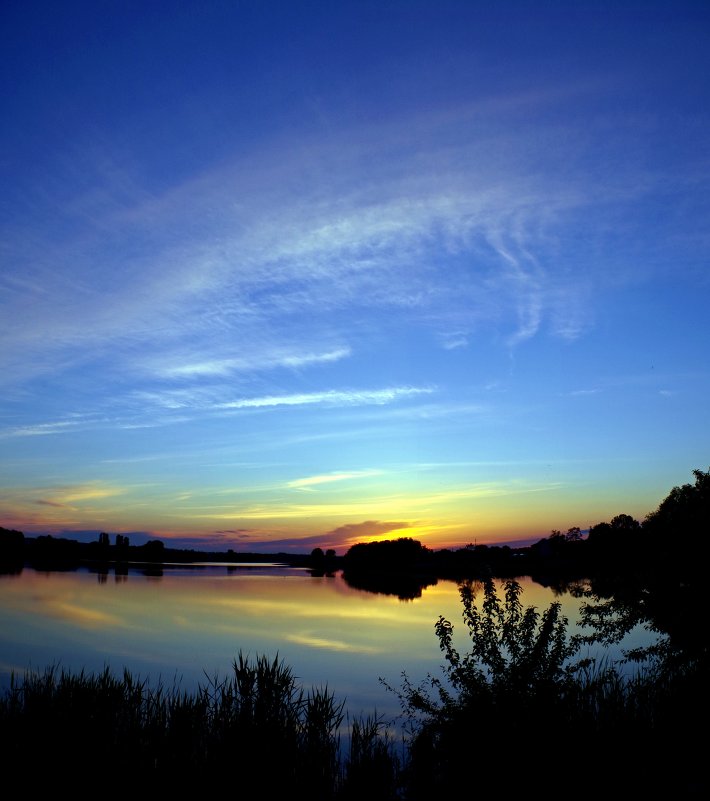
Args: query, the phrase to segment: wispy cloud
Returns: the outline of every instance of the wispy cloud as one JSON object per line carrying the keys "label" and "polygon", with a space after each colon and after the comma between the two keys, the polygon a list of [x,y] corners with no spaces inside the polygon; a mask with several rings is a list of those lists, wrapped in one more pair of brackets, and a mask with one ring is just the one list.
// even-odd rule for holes
{"label": "wispy cloud", "polygon": [[562,486],[559,482],[535,483],[514,480],[505,482],[484,482],[454,487],[440,491],[427,491],[416,493],[405,493],[370,495],[349,501],[334,501],[322,500],[310,503],[293,503],[278,499],[262,504],[243,504],[239,503],[185,507],[175,514],[185,519],[224,520],[246,520],[307,519],[335,517],[363,517],[374,512],[384,515],[398,514],[417,515],[457,502],[481,500],[555,491]]}
{"label": "wispy cloud", "polygon": [[168,378],[225,377],[240,371],[249,372],[272,369],[282,367],[295,369],[315,365],[333,363],[348,357],[351,353],[350,348],[339,348],[316,353],[302,352],[297,352],[278,354],[265,354],[250,358],[241,358],[224,359],[182,364],[158,368],[157,373]]}
{"label": "wispy cloud", "polygon": [[323,353],[286,356],[281,359],[278,363],[288,367],[296,368],[318,364],[331,363],[347,357],[351,354],[350,348],[339,348],[339,349]]}
{"label": "wispy cloud", "polygon": [[447,350],[454,350],[467,347],[469,343],[467,334],[456,332],[449,333],[440,335],[440,340],[443,348]]}
{"label": "wispy cloud", "polygon": [[287,483],[288,488],[301,489],[312,489],[314,486],[336,482],[373,476],[382,474],[382,470],[370,469],[372,470],[366,470],[346,472],[340,472],[318,475],[292,480]]}
{"label": "wispy cloud", "polygon": [[44,423],[40,423],[8,428],[0,431],[0,438],[42,436],[68,433],[81,424],[77,422],[61,421],[60,422]]}
{"label": "wispy cloud", "polygon": [[136,464],[167,460],[175,458],[175,452],[166,452],[166,453],[146,455],[106,459],[101,460],[101,464]]}
{"label": "wispy cloud", "polygon": [[[67,435],[104,426],[111,426],[117,421],[96,412],[81,413],[63,409],[65,419],[46,422],[36,421],[27,421],[22,424],[0,428],[0,439],[62,435]],[[23,409],[21,413],[23,417],[29,417],[31,412]]]}
{"label": "wispy cloud", "polygon": [[[421,387],[405,386],[370,389],[325,390],[274,395],[265,395],[228,399],[232,394],[225,385],[198,386],[188,388],[133,392],[132,398],[144,408],[146,404],[170,410],[221,412],[245,409],[264,409],[280,407],[316,406],[342,407],[374,405],[381,406],[419,396],[432,394],[437,390],[432,387]],[[135,421],[134,426],[157,424],[152,418],[145,422]],[[175,417],[168,417],[164,422],[175,422]],[[125,421],[124,427],[132,424]]]}
{"label": "wispy cloud", "polygon": [[291,552],[300,553],[318,547],[325,549],[332,548],[341,554],[354,544],[375,539],[409,536],[415,537],[424,536],[432,531],[442,531],[452,527],[445,524],[422,525],[401,521],[368,520],[358,523],[346,524],[320,534],[303,536],[283,536],[283,532],[274,531],[270,533],[254,529],[247,539],[240,539],[235,543],[236,547],[244,546],[250,551],[254,550],[264,553]]}
{"label": "wispy cloud", "polygon": [[60,503],[71,503],[88,501],[107,498],[122,495],[126,492],[126,488],[108,486],[95,482],[83,485],[59,488],[54,491],[56,498],[60,498]]}
{"label": "wispy cloud", "polygon": [[432,393],[433,388],[409,387],[393,387],[384,389],[372,390],[329,390],[320,392],[273,396],[265,396],[253,398],[247,398],[216,404],[214,408],[223,409],[237,409],[285,406],[321,405],[335,406],[378,405],[387,404],[400,399]]}
{"label": "wispy cloud", "polygon": [[[467,107],[451,107],[414,118],[398,117],[365,127],[331,131],[327,139],[277,142],[220,164],[216,170],[192,175],[163,193],[142,185],[136,174],[116,163],[106,172],[106,153],[84,161],[83,193],[62,188],[47,208],[71,208],[75,234],[56,241],[54,216],[36,216],[33,246],[22,229],[7,232],[8,261],[18,264],[3,307],[6,342],[3,377],[7,380],[62,372],[112,351],[112,369],[129,373],[145,357],[165,378],[225,377],[241,369],[306,366],[339,361],[350,352],[341,344],[321,350],[324,332],[349,343],[360,326],[371,327],[374,309],[399,311],[420,329],[461,331],[457,343],[485,325],[505,330],[512,345],[537,334],[545,317],[555,318],[550,330],[572,337],[579,328],[579,293],[588,290],[588,280],[548,255],[560,246],[559,230],[580,220],[591,203],[599,215],[610,180],[620,186],[620,176],[587,170],[583,158],[562,158],[577,140],[580,152],[588,139],[574,136],[574,122],[563,130],[536,119],[534,131],[516,132],[519,109],[548,108],[551,94],[542,92],[534,98],[487,104],[487,126]],[[105,198],[116,186],[116,201],[96,203],[96,190]],[[416,129],[417,148],[402,146]],[[649,192],[648,181],[625,184]],[[191,355],[181,363],[172,357],[182,350]],[[236,185],[249,203],[235,196]]]}
{"label": "wispy cloud", "polygon": [[368,520],[360,523],[348,524],[338,527],[328,532],[326,536],[351,544],[364,540],[368,540],[374,537],[379,537],[412,528],[410,522],[378,521]]}
{"label": "wispy cloud", "polygon": [[[47,514],[51,514],[52,509],[60,510],[63,514],[66,511],[76,512],[82,508],[90,507],[94,503],[125,495],[130,491],[128,487],[110,485],[100,482],[88,482],[82,484],[42,487],[15,487],[10,490],[5,490],[4,494],[12,499],[12,504],[15,509],[27,508],[33,506],[47,507]],[[56,518],[52,518],[53,522],[57,522]]]}
{"label": "wispy cloud", "polygon": [[213,532],[217,535],[225,535],[241,537],[248,537],[256,531],[253,529],[228,529],[226,530],[220,530]]}

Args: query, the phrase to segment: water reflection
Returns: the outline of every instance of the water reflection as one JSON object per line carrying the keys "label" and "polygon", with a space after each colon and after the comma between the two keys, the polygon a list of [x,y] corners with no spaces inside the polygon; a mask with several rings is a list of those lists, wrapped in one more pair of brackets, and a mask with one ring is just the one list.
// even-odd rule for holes
{"label": "water reflection", "polygon": [[369,592],[395,596],[402,601],[410,601],[421,597],[423,592],[426,588],[434,586],[438,583],[438,578],[406,573],[401,573],[389,575],[384,573],[372,573],[350,574],[345,572],[342,579],[351,587]]}
{"label": "water reflection", "polygon": [[[119,672],[124,666],[149,678],[178,679],[186,690],[197,686],[208,675],[228,673],[236,653],[280,655],[305,686],[328,686],[345,699],[352,714],[376,710],[392,717],[399,712],[398,701],[377,682],[380,676],[395,684],[404,669],[414,677],[437,671],[442,660],[433,626],[442,614],[463,633],[458,585],[451,580],[420,580],[410,586],[348,582],[341,574],[312,575],[305,567],[219,565],[194,567],[182,565],[151,570],[144,565],[65,572],[41,572],[28,568],[0,583],[0,670],[6,683],[10,669],[41,668],[55,662],[69,669],[99,671],[107,664]],[[563,613],[573,622],[579,617],[579,599],[570,594],[523,579],[524,603],[543,609],[554,599],[562,601]]]}

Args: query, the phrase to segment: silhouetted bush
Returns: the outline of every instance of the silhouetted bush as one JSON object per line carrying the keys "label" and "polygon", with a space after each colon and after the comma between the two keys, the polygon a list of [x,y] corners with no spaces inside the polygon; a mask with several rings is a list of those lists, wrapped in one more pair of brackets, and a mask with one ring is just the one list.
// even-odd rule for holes
{"label": "silhouetted bush", "polygon": [[630,675],[616,666],[577,658],[580,639],[567,637],[567,623],[557,602],[540,614],[534,607],[523,608],[520,600],[521,586],[512,579],[503,583],[502,600],[492,581],[483,582],[480,609],[476,602],[476,587],[470,581],[460,584],[464,621],[471,639],[471,651],[462,655],[453,645],[453,625],[442,616],[434,629],[446,661],[441,678],[431,675],[416,687],[404,673],[401,689],[388,687],[398,695],[412,731],[405,776],[406,798],[416,799],[456,792],[468,785],[480,792],[497,792],[508,798],[523,793],[547,793],[553,787],[567,790],[582,798],[596,798],[602,793],[635,797],[665,792],[677,797],[691,797],[707,788],[700,741],[693,729],[701,726],[709,708],[705,672],[699,663],[672,664],[659,659]]}

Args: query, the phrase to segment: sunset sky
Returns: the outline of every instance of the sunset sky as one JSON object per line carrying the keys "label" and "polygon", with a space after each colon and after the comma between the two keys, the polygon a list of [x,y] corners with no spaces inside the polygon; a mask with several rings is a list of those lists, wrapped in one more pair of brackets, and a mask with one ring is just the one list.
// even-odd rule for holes
{"label": "sunset sky", "polygon": [[186,547],[301,552],[379,538],[414,537],[432,548],[524,541],[628,513],[642,520],[672,488],[710,466],[710,8],[708,2],[297,2],[100,2],[9,0],[0,9],[1,154],[0,335],[0,526],[89,540],[100,531],[128,534],[135,545],[155,537]]}

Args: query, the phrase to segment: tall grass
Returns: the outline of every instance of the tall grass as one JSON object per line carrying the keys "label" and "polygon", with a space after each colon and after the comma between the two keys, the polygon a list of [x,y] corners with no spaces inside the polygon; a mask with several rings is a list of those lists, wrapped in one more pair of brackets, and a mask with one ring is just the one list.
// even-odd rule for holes
{"label": "tall grass", "polygon": [[227,678],[211,677],[192,694],[176,686],[151,685],[126,671],[116,676],[107,668],[98,674],[72,673],[57,666],[12,677],[11,686],[0,701],[0,750],[5,764],[20,772],[57,777],[75,776],[88,770],[103,776],[133,777],[162,787],[219,786],[226,774],[241,792],[284,793],[303,787],[316,798],[351,797],[351,790],[374,768],[380,774],[390,755],[389,747],[368,722],[354,722],[351,751],[341,746],[341,728],[344,718],[344,702],[337,702],[328,688],[315,688],[308,692],[299,687],[291,669],[278,660],[260,656],[251,660],[240,653]]}

